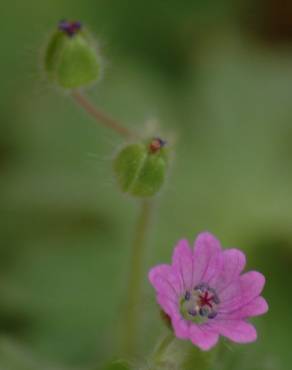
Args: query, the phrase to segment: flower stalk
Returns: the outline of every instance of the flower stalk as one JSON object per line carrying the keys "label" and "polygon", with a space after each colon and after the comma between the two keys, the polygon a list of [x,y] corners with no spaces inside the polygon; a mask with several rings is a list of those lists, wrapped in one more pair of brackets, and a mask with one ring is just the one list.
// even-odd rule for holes
{"label": "flower stalk", "polygon": [[71,93],[72,98],[74,99],[75,103],[81,107],[91,116],[99,123],[103,124],[105,127],[109,128],[114,131],[118,134],[124,137],[128,138],[132,138],[138,136],[122,125],[117,121],[93,105],[87,97],[79,90],[73,90]]}
{"label": "flower stalk", "polygon": [[143,200],[140,204],[140,213],[137,221],[135,233],[132,246],[132,252],[128,285],[128,292],[127,301],[125,307],[125,316],[124,320],[125,328],[123,342],[123,352],[130,357],[135,351],[137,340],[136,336],[139,319],[139,304],[141,291],[143,271],[143,258],[145,250],[147,233],[151,217],[152,205],[150,200]]}
{"label": "flower stalk", "polygon": [[169,348],[170,345],[172,344],[175,337],[172,332],[169,332],[161,341],[156,348],[152,356],[152,360],[154,364],[159,366]]}

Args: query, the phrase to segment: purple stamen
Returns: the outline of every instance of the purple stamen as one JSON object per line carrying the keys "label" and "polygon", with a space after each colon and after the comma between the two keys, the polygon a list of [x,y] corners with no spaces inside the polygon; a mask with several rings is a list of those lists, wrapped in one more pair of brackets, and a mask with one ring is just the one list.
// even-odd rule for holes
{"label": "purple stamen", "polygon": [[213,302],[218,305],[219,303],[220,305],[220,300],[217,295],[214,295],[213,298]]}
{"label": "purple stamen", "polygon": [[185,300],[189,300],[191,296],[190,294],[191,293],[187,291],[185,294],[185,298],[184,296]]}
{"label": "purple stamen", "polygon": [[200,290],[202,292],[206,292],[209,288],[207,284],[205,283],[201,283],[195,287],[194,290]]}
{"label": "purple stamen", "polygon": [[64,32],[65,33],[70,37],[74,36],[81,28],[82,26],[80,22],[78,21],[71,21],[61,20],[59,24],[59,30]]}
{"label": "purple stamen", "polygon": [[211,312],[208,316],[209,319],[213,319],[217,316],[217,312],[216,311],[212,311],[214,312]]}
{"label": "purple stamen", "polygon": [[198,313],[194,310],[189,310],[188,313],[192,316],[196,316],[197,314]]}
{"label": "purple stamen", "polygon": [[210,311],[206,308],[202,307],[201,309],[200,307],[199,314],[204,317],[208,316],[209,312]]}

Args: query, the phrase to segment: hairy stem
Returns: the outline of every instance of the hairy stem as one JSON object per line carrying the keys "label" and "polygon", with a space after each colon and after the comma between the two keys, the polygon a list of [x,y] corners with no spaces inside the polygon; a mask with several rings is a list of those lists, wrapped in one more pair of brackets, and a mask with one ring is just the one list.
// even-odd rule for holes
{"label": "hairy stem", "polygon": [[125,330],[123,339],[124,353],[127,355],[132,355],[135,350],[137,336],[137,330],[139,315],[139,308],[140,294],[143,272],[143,260],[146,242],[146,238],[151,214],[151,201],[143,200],[140,206],[141,207],[137,222],[135,234],[132,247],[132,256],[128,286],[128,295],[125,310]]}
{"label": "hairy stem", "polygon": [[154,352],[152,356],[154,364],[159,364],[161,360],[165,354],[168,349],[170,345],[173,341],[175,337],[174,336],[172,332],[169,332],[162,340],[157,347]]}
{"label": "hairy stem", "polygon": [[123,126],[118,122],[109,116],[104,112],[95,107],[84,94],[78,90],[74,90],[71,94],[75,102],[80,106],[91,116],[99,123],[102,123],[106,127],[111,129],[120,135],[124,137],[131,138],[137,136],[127,128]]}

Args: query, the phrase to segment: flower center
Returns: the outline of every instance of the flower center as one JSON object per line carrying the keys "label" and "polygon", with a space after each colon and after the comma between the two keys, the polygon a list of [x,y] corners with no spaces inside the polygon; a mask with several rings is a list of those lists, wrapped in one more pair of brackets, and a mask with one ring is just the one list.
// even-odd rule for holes
{"label": "flower center", "polygon": [[217,313],[218,306],[220,302],[217,294],[215,290],[210,287],[205,283],[201,283],[188,292],[187,290],[181,298],[180,303],[180,309],[181,313],[186,320],[198,323],[203,323],[207,321],[216,317]]}

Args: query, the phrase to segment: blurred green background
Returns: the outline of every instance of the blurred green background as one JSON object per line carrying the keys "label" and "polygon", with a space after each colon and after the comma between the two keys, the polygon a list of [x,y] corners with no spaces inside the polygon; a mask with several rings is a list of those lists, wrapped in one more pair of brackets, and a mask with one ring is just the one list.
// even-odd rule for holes
{"label": "blurred green background", "polygon": [[260,335],[256,344],[232,347],[225,370],[290,370],[292,361],[291,273],[292,262],[292,5],[286,0],[229,0],[141,1],[85,0],[13,1],[1,2],[0,175],[0,368],[4,370],[94,368],[111,358],[117,345],[117,332],[127,279],[130,248],[138,207],[137,203],[119,193],[115,186],[111,170],[111,158],[123,143],[121,139],[94,122],[75,106],[70,98],[47,83],[41,67],[42,49],[50,32],[61,18],[80,19],[96,34],[105,60],[103,81],[88,92],[92,100],[130,127],[142,131],[147,121],[158,118],[160,123],[157,133],[175,138],[175,157],[168,184],[155,202],[156,213],[153,220],[145,262],[143,314],[140,331],[140,349],[144,355],[152,349],[156,336],[163,331],[154,301],[154,293],[147,282],[147,269],[155,263],[169,261],[174,244],[181,237],[192,239],[202,230],[209,230],[218,236],[224,245],[241,247],[248,255],[248,268],[262,271],[268,277],[264,295],[271,305],[268,315],[255,320]]}

